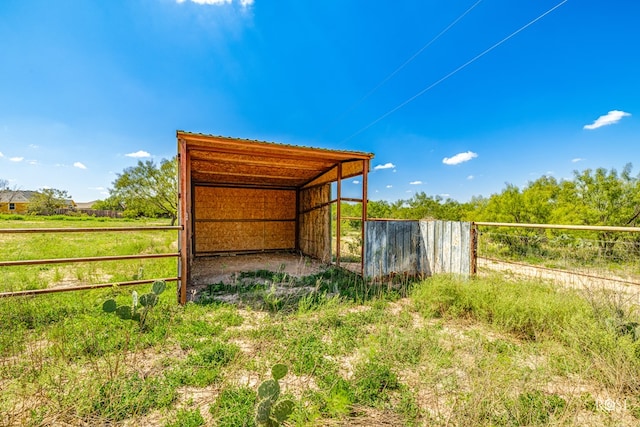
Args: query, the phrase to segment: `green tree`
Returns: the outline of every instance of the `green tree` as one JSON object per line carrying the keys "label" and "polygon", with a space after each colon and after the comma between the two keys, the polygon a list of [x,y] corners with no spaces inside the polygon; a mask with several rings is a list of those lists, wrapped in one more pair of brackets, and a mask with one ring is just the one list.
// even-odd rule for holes
{"label": "green tree", "polygon": [[621,226],[628,225],[637,220],[637,213],[639,201],[638,194],[638,179],[631,176],[632,165],[628,163],[620,175],[614,168],[609,171],[603,168],[599,168],[594,171],[590,169],[579,172],[574,170],[575,193],[575,203],[584,224],[593,225],[600,225]]}
{"label": "green tree", "polygon": [[367,214],[369,218],[391,218],[391,208],[389,202],[382,200],[378,201],[369,201],[367,205]]}
{"label": "green tree", "polygon": [[[429,196],[424,192],[419,192],[409,199],[396,201],[390,204],[386,202],[384,205],[378,207],[378,212],[386,214],[383,216],[389,218],[408,219],[429,219],[460,220],[463,211],[461,204],[454,200],[448,198],[445,200],[441,195]],[[370,217],[376,217],[371,214]]]}
{"label": "green tree", "polygon": [[[572,198],[575,213],[581,224],[592,225],[619,226],[636,225],[640,212],[640,183],[637,177],[631,176],[632,164],[628,163],[619,175],[615,168],[608,171],[603,168],[599,168],[594,171],[590,169],[579,172],[574,170],[574,189],[575,193]],[[620,233],[604,232],[598,232],[598,240],[601,250],[607,255],[611,254],[616,241],[620,238]]]}
{"label": "green tree", "polygon": [[152,160],[138,162],[137,166],[128,168],[118,175],[113,184],[113,188],[110,192],[110,196],[122,203],[126,209],[125,214],[140,216],[165,216],[171,218],[171,224],[174,225],[177,217],[178,201],[177,190],[177,156],[170,160],[163,159],[158,167]]}
{"label": "green tree", "polygon": [[100,210],[124,211],[125,207],[124,203],[115,196],[109,196],[107,199],[101,200],[96,201],[93,205],[93,209]]}
{"label": "green tree", "polygon": [[71,198],[66,191],[50,188],[41,189],[33,195],[29,201],[28,213],[38,215],[50,215],[54,214],[56,209],[64,208],[68,204],[67,201]]}

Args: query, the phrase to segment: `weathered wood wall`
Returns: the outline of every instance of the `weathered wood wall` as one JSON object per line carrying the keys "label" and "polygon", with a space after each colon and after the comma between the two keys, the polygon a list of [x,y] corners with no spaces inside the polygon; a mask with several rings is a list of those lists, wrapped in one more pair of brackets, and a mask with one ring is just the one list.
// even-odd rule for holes
{"label": "weathered wood wall", "polygon": [[331,254],[330,206],[330,184],[323,185],[299,190],[299,232],[298,239],[299,249],[305,254],[317,258],[323,262],[329,262]]}
{"label": "weathered wood wall", "polygon": [[444,221],[367,221],[365,225],[365,261],[364,274],[368,277],[378,277],[393,274],[404,274],[429,276],[439,273],[449,273],[467,275],[472,274],[471,223]]}
{"label": "weathered wood wall", "polygon": [[292,190],[257,189],[196,186],[194,191],[195,255],[232,251],[250,251],[295,249],[296,191]]}

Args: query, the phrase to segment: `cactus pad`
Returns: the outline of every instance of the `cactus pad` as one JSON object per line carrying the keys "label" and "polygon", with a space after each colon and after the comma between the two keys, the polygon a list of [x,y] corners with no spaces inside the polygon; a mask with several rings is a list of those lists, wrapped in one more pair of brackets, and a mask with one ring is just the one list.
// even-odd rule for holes
{"label": "cactus pad", "polygon": [[281,364],[277,364],[272,367],[271,374],[272,372],[272,377],[277,381],[281,379],[285,376],[286,376],[288,372],[288,368],[287,365]]}
{"label": "cactus pad", "polygon": [[158,295],[159,295],[164,292],[166,287],[166,283],[165,282],[161,280],[156,280],[158,281],[153,282],[152,289],[153,294]]}
{"label": "cactus pad", "polygon": [[258,424],[267,424],[270,420],[270,415],[272,403],[270,399],[265,399],[260,401],[256,407],[255,418],[255,422]]}
{"label": "cactus pad", "polygon": [[152,293],[147,293],[149,294],[143,294],[139,299],[140,304],[145,307],[152,307],[156,305],[158,300],[158,296],[156,294]]}
{"label": "cactus pad", "polygon": [[277,381],[272,379],[270,379],[265,381],[259,386],[258,391],[258,397],[260,400],[269,399],[272,403],[276,401],[279,396],[280,392],[280,387]]}
{"label": "cactus pad", "polygon": [[282,424],[290,416],[293,411],[294,405],[293,401],[288,399],[279,402],[274,405],[271,411],[272,414],[277,423]]}
{"label": "cactus pad", "polygon": [[104,312],[110,313],[116,311],[117,307],[116,301],[112,299],[110,299],[104,302],[102,307]]}
{"label": "cactus pad", "polygon": [[127,306],[119,306],[115,311],[117,316],[124,320],[129,320],[132,318],[132,314],[131,307]]}

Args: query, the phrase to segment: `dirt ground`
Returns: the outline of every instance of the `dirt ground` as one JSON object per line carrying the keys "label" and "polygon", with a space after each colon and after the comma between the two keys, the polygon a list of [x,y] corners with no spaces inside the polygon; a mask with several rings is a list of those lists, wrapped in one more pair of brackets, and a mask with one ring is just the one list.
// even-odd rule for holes
{"label": "dirt ground", "polygon": [[[229,285],[237,284],[247,279],[240,279],[240,274],[254,272],[260,270],[285,273],[292,277],[303,277],[316,274],[329,268],[332,264],[323,263],[319,260],[294,252],[264,252],[266,253],[223,255],[196,258],[192,265],[191,276],[191,284],[188,290],[188,299],[192,301],[197,300],[202,290],[206,289],[208,285],[222,283]],[[340,267],[357,274],[361,274],[361,264],[343,262]],[[288,294],[293,291],[286,283],[278,283],[276,293]],[[233,295],[223,299],[228,302],[233,302]],[[305,291],[302,287],[294,291]]]}
{"label": "dirt ground", "polygon": [[532,278],[546,280],[567,287],[588,291],[605,290],[628,296],[628,303],[640,305],[640,284],[628,280],[624,278],[613,275],[609,277],[603,277],[591,274],[554,269],[543,267],[503,261],[499,261],[478,257],[478,266],[480,274],[493,272],[499,272],[503,274],[517,278]]}
{"label": "dirt ground", "polygon": [[283,272],[296,277],[300,277],[317,273],[328,266],[317,260],[300,254],[285,252],[281,253],[267,253],[204,257],[196,258],[192,266],[192,285],[198,286],[222,282],[228,284],[234,283],[237,273],[264,270]]}

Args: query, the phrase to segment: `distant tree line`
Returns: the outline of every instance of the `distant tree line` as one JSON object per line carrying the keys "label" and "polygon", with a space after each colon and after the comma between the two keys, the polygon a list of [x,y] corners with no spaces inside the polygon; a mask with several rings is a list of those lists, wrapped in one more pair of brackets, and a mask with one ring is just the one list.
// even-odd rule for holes
{"label": "distant tree line", "polygon": [[[410,198],[393,201],[368,201],[368,218],[429,219],[521,223],[635,226],[640,223],[640,177],[632,174],[632,166],[629,162],[620,172],[603,168],[574,171],[572,179],[558,180],[549,176],[543,176],[521,188],[508,183],[502,191],[487,197],[477,196],[466,202],[459,202],[450,198],[419,192]],[[169,160],[163,159],[158,166],[152,161],[139,161],[136,166],[124,169],[114,181],[109,197],[94,204],[93,209],[124,211],[126,217],[167,217],[174,224],[177,218],[178,201],[177,178],[178,173],[177,156]],[[48,214],[61,207],[70,197],[66,191],[51,189],[42,189],[30,202],[30,211],[39,214]],[[360,217],[362,206],[358,203],[343,203],[341,209],[343,217]],[[0,188],[7,192],[9,183],[5,180],[0,180]],[[352,221],[354,228],[358,226],[357,221]]]}
{"label": "distant tree line", "polygon": [[[632,175],[632,164],[627,164],[619,174],[615,169],[607,170],[603,168],[574,171],[572,179],[558,180],[549,176],[543,176],[521,188],[508,183],[502,191],[488,197],[476,196],[468,202],[462,202],[436,195],[430,196],[423,192],[419,192],[410,198],[393,202],[384,201],[369,201],[367,214],[369,218],[433,219],[495,222],[627,226],[635,226],[639,223],[640,211],[640,178]],[[344,203],[341,208],[344,217],[359,217],[361,213],[361,205]]]}

